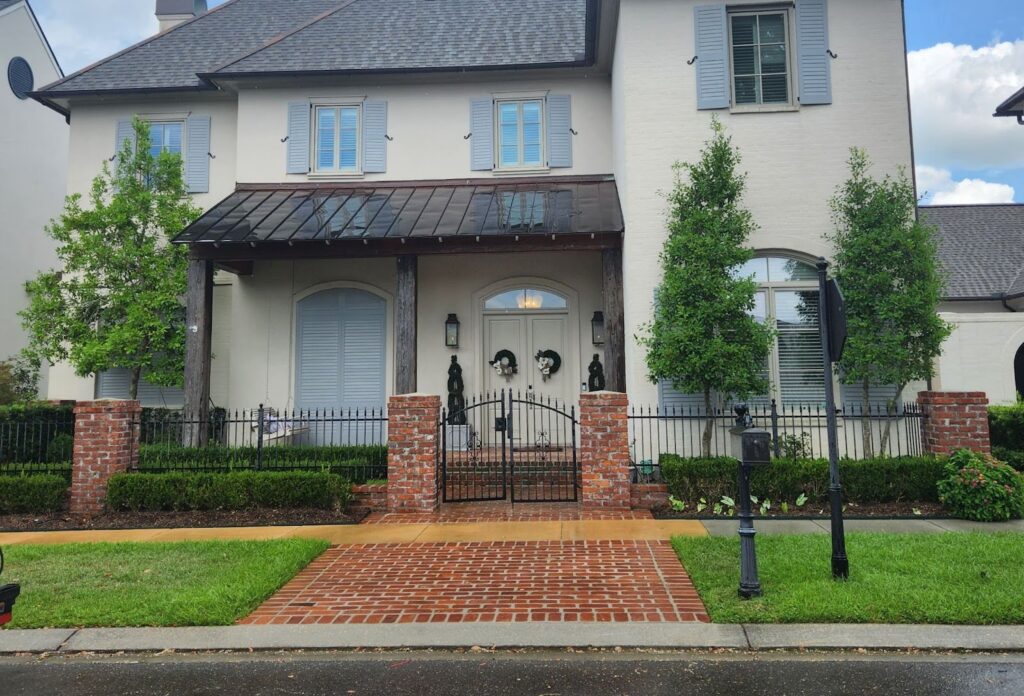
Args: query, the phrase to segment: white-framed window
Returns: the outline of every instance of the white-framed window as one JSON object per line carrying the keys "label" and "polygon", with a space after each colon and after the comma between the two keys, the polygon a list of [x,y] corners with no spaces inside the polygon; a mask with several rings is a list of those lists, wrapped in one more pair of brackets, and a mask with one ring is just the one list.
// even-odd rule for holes
{"label": "white-framed window", "polygon": [[313,171],[317,173],[336,174],[359,174],[361,170],[361,131],[362,107],[358,104],[346,105],[318,105],[314,107]]}
{"label": "white-framed window", "polygon": [[496,160],[499,169],[536,169],[546,166],[544,137],[545,131],[545,100],[541,98],[495,100],[496,146]]}
{"label": "white-framed window", "polygon": [[790,11],[784,8],[753,11],[731,10],[728,17],[731,71],[732,102],[735,107],[784,106],[793,104],[792,53],[790,22]]}
{"label": "white-framed window", "polygon": [[777,330],[767,368],[772,393],[766,396],[784,404],[823,404],[825,391],[822,348],[819,328],[817,270],[812,264],[794,258],[779,256],[759,256],[737,270],[739,276],[753,278],[758,284],[753,315],[759,320],[770,323]]}
{"label": "white-framed window", "polygon": [[150,151],[154,158],[159,156],[163,152],[182,155],[184,150],[184,121],[150,121]]}

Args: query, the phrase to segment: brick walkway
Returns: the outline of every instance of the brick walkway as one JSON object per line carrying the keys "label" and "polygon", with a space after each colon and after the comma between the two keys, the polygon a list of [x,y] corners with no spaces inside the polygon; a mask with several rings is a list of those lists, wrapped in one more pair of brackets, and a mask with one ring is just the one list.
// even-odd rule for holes
{"label": "brick walkway", "polygon": [[361,524],[432,524],[495,522],[510,521],[614,520],[654,519],[649,510],[583,510],[578,503],[534,503],[513,505],[507,502],[490,502],[461,503],[445,504],[436,513],[401,513],[379,512],[372,513],[363,520]]}
{"label": "brick walkway", "polygon": [[708,621],[706,610],[668,541],[541,541],[346,545],[329,549],[241,623],[259,624],[380,623],[498,621]]}

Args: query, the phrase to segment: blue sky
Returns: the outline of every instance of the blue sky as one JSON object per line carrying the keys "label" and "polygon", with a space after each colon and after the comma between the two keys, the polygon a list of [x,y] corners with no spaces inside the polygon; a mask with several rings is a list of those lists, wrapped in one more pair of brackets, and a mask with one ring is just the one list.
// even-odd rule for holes
{"label": "blue sky", "polygon": [[[1009,119],[994,119],[990,116],[996,105],[1024,85],[1024,0],[906,0],[907,30],[918,184],[927,201],[958,203],[1024,201],[1024,128]],[[65,71],[69,73],[155,33],[157,27],[153,12],[156,0],[30,0]],[[225,0],[209,0],[210,8]]]}

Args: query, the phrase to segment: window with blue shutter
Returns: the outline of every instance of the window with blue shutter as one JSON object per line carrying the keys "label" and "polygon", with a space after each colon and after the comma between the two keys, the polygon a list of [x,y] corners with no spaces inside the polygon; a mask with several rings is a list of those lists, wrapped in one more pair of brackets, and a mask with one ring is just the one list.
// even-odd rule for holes
{"label": "window with blue shutter", "polygon": [[552,94],[547,97],[548,121],[548,165],[553,168],[571,168],[573,163],[572,150],[572,126],[571,99],[570,95]]}
{"label": "window with blue shutter", "polygon": [[211,132],[211,118],[207,116],[191,116],[186,119],[186,146],[185,169],[185,181],[188,191],[193,194],[209,192],[210,170]]}
{"label": "window with blue shutter", "polygon": [[387,101],[366,101],[363,105],[363,171],[369,173],[381,173],[386,171],[387,135]]}
{"label": "window with blue shutter", "polygon": [[289,102],[288,110],[287,159],[286,170],[288,174],[308,174],[310,170],[310,117],[311,107],[309,101]]}
{"label": "window with blue shutter", "polygon": [[697,100],[699,110],[728,108],[730,104],[729,69],[727,23],[726,5],[722,4],[695,6],[694,12]]}
{"label": "window with blue shutter", "polygon": [[471,100],[470,109],[470,137],[471,171],[489,171],[493,169],[495,164],[494,139],[494,100],[489,98]]}
{"label": "window with blue shutter", "polygon": [[130,144],[130,148],[134,150],[136,139],[132,119],[120,120],[117,123],[115,137],[115,148],[114,153],[115,157],[121,153],[126,141]]}
{"label": "window with blue shutter", "polygon": [[832,104],[832,99],[829,31],[828,26],[828,11],[827,0],[797,0],[796,5],[797,45],[800,104],[805,105]]}

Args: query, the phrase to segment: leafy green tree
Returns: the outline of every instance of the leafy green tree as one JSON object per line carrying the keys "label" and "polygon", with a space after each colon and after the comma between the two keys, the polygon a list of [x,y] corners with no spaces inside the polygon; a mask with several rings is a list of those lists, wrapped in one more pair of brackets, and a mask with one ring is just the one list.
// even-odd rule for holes
{"label": "leafy green tree", "polygon": [[68,361],[81,377],[117,367],[130,370],[130,398],[137,398],[140,376],[155,384],[173,386],[182,384],[185,340],[183,296],[186,289],[187,250],[167,242],[200,214],[186,192],[180,155],[164,152],[156,157],[150,151],[149,125],[138,119],[133,123],[137,147],[125,140],[112,170],[105,162],[101,173],[93,180],[87,208],[80,193],[66,197],[63,213],[46,227],[48,235],[55,240],[61,269],[43,272],[25,285],[31,304],[19,314],[30,339],[25,354],[32,360]]}
{"label": "leafy green tree", "polygon": [[28,403],[38,398],[39,367],[39,363],[32,361],[21,355],[15,355],[0,363],[0,406],[21,403]]}
{"label": "leafy green tree", "polygon": [[[849,162],[850,175],[831,201],[836,230],[828,236],[835,248],[834,275],[842,287],[847,308],[848,338],[839,368],[840,379],[846,384],[861,386],[864,403],[868,405],[871,386],[896,385],[895,397],[886,404],[888,416],[892,416],[904,389],[909,382],[931,378],[942,344],[952,328],[936,314],[944,282],[938,261],[934,229],[918,221],[916,194],[905,172],[879,179],[870,176],[870,159],[864,150],[852,147]],[[873,456],[875,450],[870,419],[862,419],[862,432],[865,456]],[[881,435],[879,452],[886,452],[892,419],[888,419]]]}
{"label": "leafy green tree", "polygon": [[[658,290],[653,322],[647,326],[639,340],[645,346],[649,377],[654,381],[667,380],[680,392],[702,394],[708,414],[712,413],[716,398],[730,396],[741,398],[769,391],[764,371],[773,338],[772,330],[752,317],[757,287],[754,279],[739,277],[736,270],[753,257],[753,251],[744,245],[756,227],[751,214],[740,205],[746,177],[736,172],[740,157],[720,121],[712,119],[712,138],[706,143],[696,164],[684,163],[675,164],[676,183],[669,195],[668,237],[661,254],[663,277]],[[710,457],[714,420],[708,417],[702,436],[702,454]]]}

